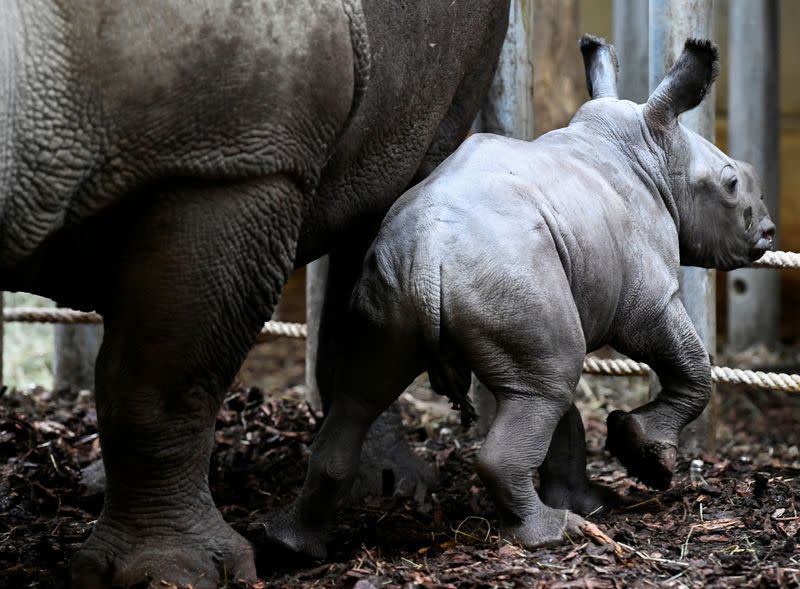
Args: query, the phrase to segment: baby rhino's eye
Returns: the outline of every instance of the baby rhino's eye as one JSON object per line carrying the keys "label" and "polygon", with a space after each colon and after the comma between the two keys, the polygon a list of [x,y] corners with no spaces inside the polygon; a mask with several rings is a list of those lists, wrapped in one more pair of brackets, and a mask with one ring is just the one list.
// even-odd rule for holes
{"label": "baby rhino's eye", "polygon": [[721,177],[722,184],[729,193],[733,193],[736,188],[738,182],[738,178],[734,170],[731,166],[727,166],[723,169]]}

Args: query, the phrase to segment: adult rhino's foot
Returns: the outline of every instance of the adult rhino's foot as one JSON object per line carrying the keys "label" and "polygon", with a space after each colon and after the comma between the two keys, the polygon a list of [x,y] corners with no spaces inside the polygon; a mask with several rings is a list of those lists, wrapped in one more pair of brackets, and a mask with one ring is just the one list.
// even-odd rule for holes
{"label": "adult rhino's foot", "polygon": [[291,505],[287,508],[268,515],[261,524],[252,524],[248,530],[248,535],[256,546],[259,557],[259,563],[275,566],[282,564],[300,564],[304,561],[313,560],[324,560],[327,556],[327,550],[326,546],[328,535],[326,529],[312,528],[303,524],[297,516],[295,506]]}
{"label": "adult rhino's foot", "polygon": [[539,493],[541,499],[544,504],[554,509],[568,510],[575,513],[588,516],[605,513],[618,506],[624,504],[624,499],[609,487],[587,480],[583,484],[570,487],[553,484],[543,485]]}
{"label": "adult rhino's foot", "polygon": [[606,449],[621,461],[630,475],[652,488],[664,490],[670,486],[677,460],[677,437],[663,434],[659,428],[649,423],[645,415],[616,410],[608,414]]}
{"label": "adult rhino's foot", "polygon": [[[72,563],[72,588],[77,589],[135,588],[140,589],[170,586],[182,588],[215,589],[235,580],[257,581],[253,551],[249,543],[225,523],[218,512],[214,516],[181,526],[179,522],[170,522],[171,532],[160,527],[147,536],[143,535],[144,525],[134,530],[128,530],[101,516],[91,536],[75,556]],[[218,520],[209,527],[207,519]]]}
{"label": "adult rhino's foot", "polygon": [[515,523],[501,527],[501,537],[518,544],[528,549],[532,549],[544,546],[558,545],[583,536],[582,528],[586,523],[584,519],[570,511],[553,509],[544,506],[536,512]]}

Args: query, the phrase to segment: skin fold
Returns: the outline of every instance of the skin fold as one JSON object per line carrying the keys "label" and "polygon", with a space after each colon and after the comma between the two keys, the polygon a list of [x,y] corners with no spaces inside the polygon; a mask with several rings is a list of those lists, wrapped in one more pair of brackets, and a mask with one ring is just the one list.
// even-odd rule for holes
{"label": "skin fold", "polygon": [[[607,447],[633,475],[654,488],[665,489],[671,482],[680,431],[704,410],[711,390],[710,361],[679,299],[678,276],[680,263],[727,270],[749,264],[771,247],[775,228],[765,208],[758,178],[750,165],[731,159],[706,140],[680,124],[678,116],[701,102],[718,71],[717,48],[707,41],[687,40],[683,53],[644,105],[617,99],[615,50],[601,39],[587,36],[581,42],[591,100],[582,106],[569,125],[529,143],[486,133],[472,136],[429,177],[405,193],[390,210],[368,252],[350,301],[350,341],[340,348],[335,370],[333,404],[313,447],[307,478],[298,500],[264,524],[273,541],[287,548],[317,557],[324,557],[327,528],[357,469],[360,447],[370,423],[422,372],[428,370],[434,388],[457,402],[465,402],[471,371],[493,392],[498,402],[497,415],[478,456],[476,469],[499,508],[503,536],[530,548],[563,541],[565,535],[580,534],[583,515],[605,505],[613,494],[589,482],[585,473],[585,435],[573,400],[585,353],[607,344],[654,368],[664,388],[658,397],[629,413],[616,411],[609,415]],[[538,494],[532,483],[532,468],[539,468],[542,485]]]}
{"label": "skin fold", "polygon": [[289,271],[331,250],[338,260],[330,284],[351,291],[364,252],[388,207],[413,182],[423,178],[461,143],[488,89],[507,24],[508,1],[388,3],[371,0],[312,0],[284,1],[216,0],[110,2],[103,0],[0,0],[0,290],[20,290],[50,297],[64,305],[102,313],[105,333],[96,368],[96,396],[100,435],[107,478],[106,501],[91,537],[73,559],[73,588],[161,586],[162,582],[208,589],[230,578],[256,579],[252,546],[224,522],[209,493],[207,478],[214,421],[222,396],[275,304]]}

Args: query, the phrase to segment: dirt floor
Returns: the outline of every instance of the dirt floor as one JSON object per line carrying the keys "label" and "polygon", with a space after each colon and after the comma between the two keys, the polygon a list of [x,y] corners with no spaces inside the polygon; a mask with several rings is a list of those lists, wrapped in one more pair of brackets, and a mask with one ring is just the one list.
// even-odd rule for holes
{"label": "dirt floor", "polygon": [[[630,498],[630,506],[590,520],[599,527],[593,538],[575,538],[559,547],[527,551],[498,539],[496,513],[471,465],[480,442],[424,391],[399,401],[413,449],[438,470],[439,482],[421,503],[401,497],[365,497],[345,508],[338,521],[328,561],[278,570],[267,554],[260,554],[261,587],[431,588],[490,587],[608,588],[633,587],[800,587],[800,397],[722,389],[718,450],[703,457],[702,470],[690,478],[688,459],[681,462],[674,486],[667,492],[654,492],[637,485],[603,449],[605,414],[620,404],[602,379],[581,386],[581,407],[586,423],[592,476]],[[88,535],[101,507],[102,492],[81,482],[82,471],[99,460],[95,410],[88,395],[66,400],[42,391],[6,392],[0,400],[0,587],[67,588],[70,556]],[[242,378],[259,380],[264,388],[232,388],[217,421],[216,446],[211,471],[213,493],[227,520],[242,533],[263,514],[290,501],[301,485],[308,453],[319,419],[297,395],[303,372],[302,342],[276,341],[260,348],[260,362],[243,372]]]}

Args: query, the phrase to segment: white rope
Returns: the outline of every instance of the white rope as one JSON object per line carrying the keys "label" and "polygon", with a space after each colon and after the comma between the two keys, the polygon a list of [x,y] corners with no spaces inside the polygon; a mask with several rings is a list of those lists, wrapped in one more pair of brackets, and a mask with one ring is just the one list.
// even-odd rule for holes
{"label": "white rope", "polygon": [[[102,324],[102,317],[94,312],[83,312],[62,308],[15,307],[3,309],[3,321],[8,322],[81,324]],[[266,336],[280,336],[298,338],[307,338],[307,328],[305,324],[276,321],[268,321],[264,326],[259,334],[259,338]]]}
{"label": "white rope", "polygon": [[[759,388],[789,392],[800,393],[800,374],[770,373],[726,367],[712,366],[712,381],[731,384],[742,384],[755,388]],[[605,360],[592,357],[586,357],[583,366],[583,372],[591,374],[613,375],[620,376],[644,376],[649,374],[650,368],[647,364],[639,363],[629,359],[617,359]]]}
{"label": "white rope", "polygon": [[259,335],[259,341],[266,336],[279,336],[295,338],[307,338],[308,333],[306,324],[277,321],[272,321],[266,322]]}
{"label": "white rope", "polygon": [[768,251],[759,259],[752,263],[752,267],[765,268],[788,269],[800,269],[800,253],[781,251]]}
{"label": "white rope", "polygon": [[[746,385],[751,387],[800,393],[800,374],[769,373],[726,367],[712,366],[712,377],[715,382]],[[69,309],[55,308],[16,307],[4,309],[3,316],[6,322],[66,323],[71,324],[93,324],[102,323],[102,318],[96,313],[85,313]],[[596,374],[620,376],[644,376],[650,373],[650,367],[646,364],[636,362],[630,359],[617,359],[605,360],[589,356],[584,359],[583,371],[590,374]],[[295,338],[307,338],[307,328],[306,324],[275,321],[268,321],[259,334],[259,342],[271,336],[279,336]]]}
{"label": "white rope", "polygon": [[83,324],[102,324],[102,318],[99,314],[92,312],[88,313],[61,308],[19,307],[3,309],[3,321],[8,322],[48,323]]}
{"label": "white rope", "polygon": [[712,377],[716,382],[720,382],[736,384],[742,384],[757,388],[761,388],[791,392],[800,392],[800,375],[796,374],[776,373],[769,373],[726,367],[712,366]]}
{"label": "white rope", "polygon": [[583,372],[591,374],[601,374],[619,376],[645,376],[649,374],[651,368],[646,364],[636,362],[630,359],[611,359],[607,360],[596,358],[588,355],[583,362]]}

